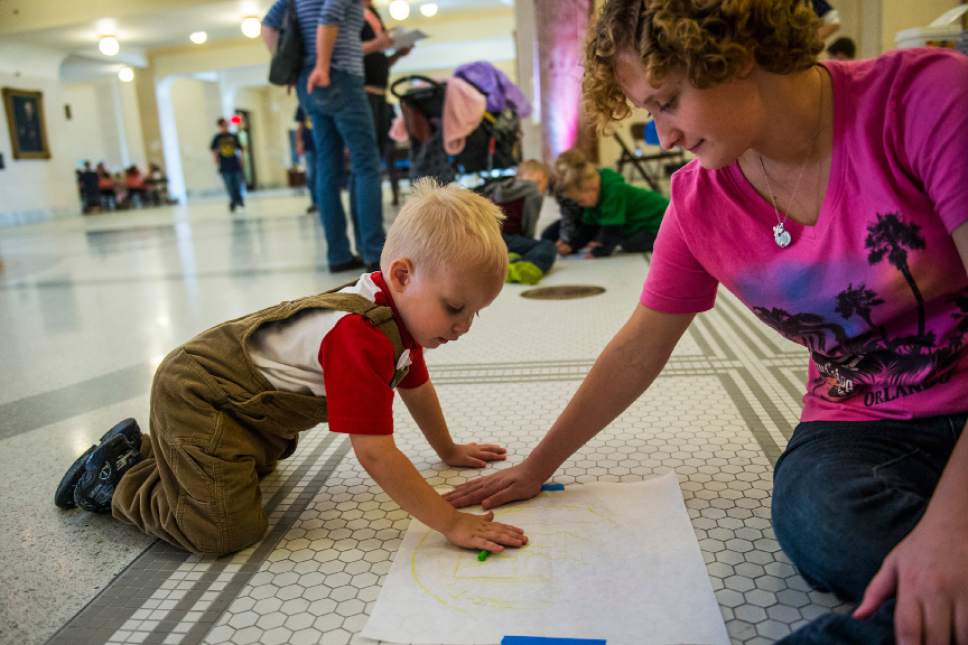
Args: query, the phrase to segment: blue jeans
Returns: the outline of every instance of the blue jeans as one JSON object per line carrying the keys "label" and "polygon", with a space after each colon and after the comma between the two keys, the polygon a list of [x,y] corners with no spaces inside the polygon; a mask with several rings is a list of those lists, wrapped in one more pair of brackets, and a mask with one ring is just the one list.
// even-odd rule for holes
{"label": "blue jeans", "polygon": [[315,207],[316,203],[316,155],[314,150],[310,150],[306,149],[304,153],[306,168],[306,186],[311,198],[311,202]]}
{"label": "blue jeans", "polygon": [[553,265],[557,255],[557,250],[555,244],[547,240],[538,240],[517,234],[501,234],[510,253],[515,253],[521,256],[520,260],[534,263],[543,273],[547,273]]}
{"label": "blue jeans", "polygon": [[362,78],[334,69],[330,71],[331,81],[330,86],[315,88],[311,95],[306,92],[306,81],[311,70],[306,68],[296,85],[300,104],[312,120],[316,157],[316,201],[327,241],[327,258],[330,265],[347,263],[353,259],[346,231],[346,215],[339,195],[343,179],[343,145],[349,148],[352,177],[351,198],[358,207],[357,220],[354,224],[358,231],[359,251],[367,265],[379,262],[385,237],[383,226],[380,162],[370,110]]}
{"label": "blue jeans", "polygon": [[221,175],[230,199],[230,208],[244,205],[242,190],[244,183],[243,173],[240,169],[236,171],[221,171]]}
{"label": "blue jeans", "polygon": [[[842,599],[857,604],[887,555],[916,525],[921,518],[965,424],[968,414],[899,421],[856,422],[801,422],[775,468],[772,507],[773,526],[777,539],[804,579],[814,588],[832,592]],[[894,643],[894,599],[883,604],[871,619],[855,620],[848,615],[830,614],[821,617],[782,640],[786,645],[855,643],[864,644]]]}

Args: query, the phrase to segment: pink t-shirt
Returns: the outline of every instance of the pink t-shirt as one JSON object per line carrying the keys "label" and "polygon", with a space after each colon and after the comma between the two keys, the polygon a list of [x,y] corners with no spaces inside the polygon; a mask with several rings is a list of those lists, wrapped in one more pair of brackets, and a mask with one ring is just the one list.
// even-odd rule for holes
{"label": "pink t-shirt", "polygon": [[661,227],[640,303],[668,314],[700,312],[713,307],[717,286],[721,282],[764,322],[811,352],[802,420],[865,420],[922,417],[968,411],[968,276],[950,234],[968,220],[968,56],[933,48],[890,52],[874,60],[823,63],[832,78],[834,101],[834,142],[828,188],[816,225],[808,227],[786,220],[794,242],[783,250],[776,245],[771,231],[777,220],[770,204],[753,189],[736,163],[718,170],[705,170],[694,161],[673,176],[671,203]]}

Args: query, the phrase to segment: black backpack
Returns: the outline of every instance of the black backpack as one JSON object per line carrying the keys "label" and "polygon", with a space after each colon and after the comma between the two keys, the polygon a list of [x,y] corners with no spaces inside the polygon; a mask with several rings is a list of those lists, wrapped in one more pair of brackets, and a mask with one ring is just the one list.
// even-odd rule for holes
{"label": "black backpack", "polygon": [[273,84],[285,86],[295,85],[303,66],[304,49],[298,23],[295,0],[289,0],[283,17],[276,48],[271,60],[268,80]]}

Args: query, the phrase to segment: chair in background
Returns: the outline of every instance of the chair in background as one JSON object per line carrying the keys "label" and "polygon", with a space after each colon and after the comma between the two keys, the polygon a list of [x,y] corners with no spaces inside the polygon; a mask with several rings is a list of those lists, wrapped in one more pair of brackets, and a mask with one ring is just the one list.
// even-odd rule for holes
{"label": "chair in background", "polygon": [[660,186],[663,179],[667,178],[686,162],[684,152],[680,149],[673,151],[662,151],[651,154],[644,154],[640,149],[639,144],[659,146],[660,142],[654,121],[630,123],[630,131],[633,139],[634,149],[629,147],[617,132],[612,135],[621,148],[622,152],[616,163],[616,167],[619,172],[624,172],[626,166],[630,164],[638,175],[656,192],[661,192]]}

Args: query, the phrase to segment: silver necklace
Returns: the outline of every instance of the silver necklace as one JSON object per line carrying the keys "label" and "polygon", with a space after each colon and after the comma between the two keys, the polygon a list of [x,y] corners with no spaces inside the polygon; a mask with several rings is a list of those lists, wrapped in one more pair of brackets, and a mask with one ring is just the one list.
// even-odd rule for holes
{"label": "silver necklace", "polygon": [[[774,240],[777,246],[781,248],[787,248],[792,242],[792,234],[785,229],[786,214],[781,214],[777,205],[776,196],[772,188],[762,155],[758,155],[760,164],[767,186],[771,202],[777,222],[772,228]],[[822,73],[820,79],[820,107],[818,111],[817,126],[809,156],[815,152],[822,125],[824,87]],[[808,161],[804,160],[800,167],[793,191],[790,196],[790,204],[794,202],[799,190],[802,177]]]}

